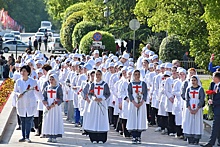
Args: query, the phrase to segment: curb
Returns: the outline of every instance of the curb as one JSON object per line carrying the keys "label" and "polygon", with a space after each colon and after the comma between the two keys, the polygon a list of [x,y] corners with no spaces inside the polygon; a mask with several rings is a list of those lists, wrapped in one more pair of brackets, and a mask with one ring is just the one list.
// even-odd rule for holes
{"label": "curb", "polygon": [[12,114],[16,112],[16,110],[13,106],[12,108],[12,99],[10,96],[6,103],[1,113],[0,114],[0,142],[3,142],[3,139],[4,135],[8,135],[8,132],[6,131],[7,127],[9,127],[13,124],[10,119],[12,115]]}

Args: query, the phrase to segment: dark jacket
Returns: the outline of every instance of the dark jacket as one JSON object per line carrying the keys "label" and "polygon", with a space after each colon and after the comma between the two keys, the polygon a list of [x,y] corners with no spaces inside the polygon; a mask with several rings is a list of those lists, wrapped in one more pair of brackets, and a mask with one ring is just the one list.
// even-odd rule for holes
{"label": "dark jacket", "polygon": [[[213,95],[213,111],[214,115],[220,115],[220,84],[219,86],[218,90],[219,89],[217,93]],[[215,83],[213,82],[210,84],[210,88],[208,89],[214,90],[215,88]]]}

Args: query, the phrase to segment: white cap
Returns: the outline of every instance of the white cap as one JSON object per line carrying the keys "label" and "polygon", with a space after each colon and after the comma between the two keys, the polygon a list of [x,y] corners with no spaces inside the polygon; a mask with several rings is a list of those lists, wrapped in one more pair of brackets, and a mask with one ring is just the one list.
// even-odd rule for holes
{"label": "white cap", "polygon": [[165,68],[165,63],[161,63],[163,64],[160,64],[160,68]]}
{"label": "white cap", "polygon": [[154,64],[153,63],[149,63],[149,68],[153,68],[154,66]]}
{"label": "white cap", "polygon": [[120,70],[123,71],[127,71],[127,67],[125,66]]}
{"label": "white cap", "polygon": [[21,67],[19,66],[20,64],[19,63],[15,63],[15,68]]}
{"label": "white cap", "polygon": [[145,50],[145,54],[149,55],[150,51],[151,50]]}
{"label": "white cap", "polygon": [[34,63],[44,65],[44,61],[42,60],[38,60]]}
{"label": "white cap", "polygon": [[171,69],[173,65],[172,63],[165,63],[165,68],[170,68]]}
{"label": "white cap", "polygon": [[147,47],[143,47],[142,50],[143,51],[148,50],[148,48]]}
{"label": "white cap", "polygon": [[99,50],[94,50],[94,54],[99,54]]}
{"label": "white cap", "polygon": [[40,67],[40,69],[37,69],[36,71],[37,75],[39,73],[43,73],[43,71]]}
{"label": "white cap", "polygon": [[158,55],[154,54],[156,55],[153,55],[151,59],[154,60],[158,58]]}
{"label": "white cap", "polygon": [[132,67],[134,66],[134,62],[129,62],[129,66],[133,66]]}
{"label": "white cap", "polygon": [[110,64],[109,62],[107,68],[114,67],[115,64],[111,62]]}
{"label": "white cap", "polygon": [[95,61],[95,63],[101,62],[103,61],[99,58],[96,58]]}
{"label": "white cap", "polygon": [[58,57],[54,60],[61,61],[61,59],[62,58]]}
{"label": "white cap", "polygon": [[157,65],[156,68],[156,70],[160,70],[160,65]]}
{"label": "white cap", "polygon": [[114,62],[117,62],[118,61],[118,57],[117,56],[113,56],[112,58]]}
{"label": "white cap", "polygon": [[122,55],[122,58],[124,58],[128,60],[129,59],[129,55],[130,54],[126,53]]}
{"label": "white cap", "polygon": [[92,66],[96,65],[95,64],[95,61],[93,59],[89,59],[87,63],[91,65]]}
{"label": "white cap", "polygon": [[186,70],[183,68],[182,68],[177,72],[181,73],[185,73],[186,75]]}
{"label": "white cap", "polygon": [[170,76],[171,76],[171,72],[169,71],[165,71],[164,73],[164,77],[165,75]]}
{"label": "white cap", "polygon": [[150,56],[154,56],[152,55],[156,54],[152,51],[150,51],[149,54]]}

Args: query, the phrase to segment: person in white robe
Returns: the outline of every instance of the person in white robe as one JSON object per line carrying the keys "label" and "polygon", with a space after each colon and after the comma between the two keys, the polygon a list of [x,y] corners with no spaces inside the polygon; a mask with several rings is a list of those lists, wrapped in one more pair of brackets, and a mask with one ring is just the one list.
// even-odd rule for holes
{"label": "person in white robe", "polygon": [[51,142],[56,143],[57,142],[56,138],[58,137],[62,137],[62,136],[64,133],[64,128],[62,115],[62,111],[61,104],[63,101],[63,92],[61,87],[59,84],[58,76],[55,74],[53,74],[49,76],[49,80],[50,84],[44,89],[43,94],[44,98],[43,103],[45,107],[44,108],[44,112],[42,128],[42,133],[45,137],[49,138],[47,142]]}
{"label": "person in white robe", "polygon": [[185,114],[185,119],[183,123],[183,132],[186,137],[187,137],[188,141],[189,144],[193,144],[198,145],[201,138],[201,136],[203,133],[203,107],[205,99],[205,93],[203,88],[202,87],[199,79],[198,76],[192,76],[190,80],[189,86],[186,91],[186,104],[187,108]]}
{"label": "person in white robe", "polygon": [[183,108],[182,101],[183,101],[181,95],[181,86],[183,82],[184,80],[185,82],[186,76],[186,70],[182,68],[178,71],[179,75],[179,80],[175,80],[173,84],[173,87],[172,92],[174,96],[174,100],[173,105],[172,114],[175,115],[176,132],[176,138],[183,139],[183,131],[181,127],[182,127],[182,112]]}
{"label": "person in white robe", "polygon": [[19,116],[21,121],[22,135],[23,138],[19,140],[19,142],[23,142],[26,141],[29,143],[31,142],[30,137],[30,133],[33,121],[34,114],[35,114],[37,109],[36,100],[37,95],[40,94],[36,89],[37,89],[37,82],[33,79],[28,76],[31,74],[31,68],[27,65],[26,65],[22,67],[21,68],[20,70],[22,77],[16,81],[14,88],[14,93],[16,94],[17,98],[16,105],[17,113]]}
{"label": "person in white robe", "polygon": [[107,100],[110,96],[110,90],[108,84],[102,80],[102,72],[99,70],[98,69],[95,73],[95,78],[94,83],[92,83],[88,94],[90,101],[87,111],[87,117],[84,124],[84,129],[89,133],[90,141],[93,143],[105,143],[107,140],[107,133],[109,130],[108,110]]}
{"label": "person in white robe", "polygon": [[145,82],[140,80],[140,72],[139,70],[135,70],[132,75],[132,79],[128,86],[128,95],[130,100],[128,108],[128,115],[127,124],[126,126],[128,131],[130,131],[133,138],[132,139],[132,143],[134,144],[138,143],[139,145],[141,142],[141,135],[142,131],[144,131],[148,128],[148,124],[146,114],[147,116],[146,104],[145,104],[147,97],[147,86]]}

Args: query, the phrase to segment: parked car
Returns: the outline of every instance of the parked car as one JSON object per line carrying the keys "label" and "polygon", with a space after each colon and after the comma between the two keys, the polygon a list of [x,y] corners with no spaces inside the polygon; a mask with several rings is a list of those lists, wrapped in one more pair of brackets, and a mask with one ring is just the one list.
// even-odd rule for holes
{"label": "parked car", "polygon": [[15,39],[15,35],[11,33],[5,33],[3,37],[4,42],[5,41],[10,40],[14,40]]}
{"label": "parked car", "polygon": [[21,36],[19,31],[11,31],[11,34],[14,34],[16,40],[21,40]]}
{"label": "parked car", "polygon": [[8,53],[10,51],[16,51],[16,45],[17,47],[17,51],[25,51],[28,47],[29,49],[29,45],[28,44],[18,40],[10,40],[3,42],[2,49],[5,53]]}
{"label": "parked car", "polygon": [[63,53],[65,53],[63,52],[67,53],[66,49],[63,47],[60,41],[60,37],[54,37],[50,40],[52,41],[48,43],[48,52],[52,51],[52,53],[55,53],[55,51],[59,51]]}
{"label": "parked car", "polygon": [[45,36],[43,32],[38,32],[36,33],[35,34],[35,38],[37,38],[37,41],[41,36],[42,41],[44,37]]}

